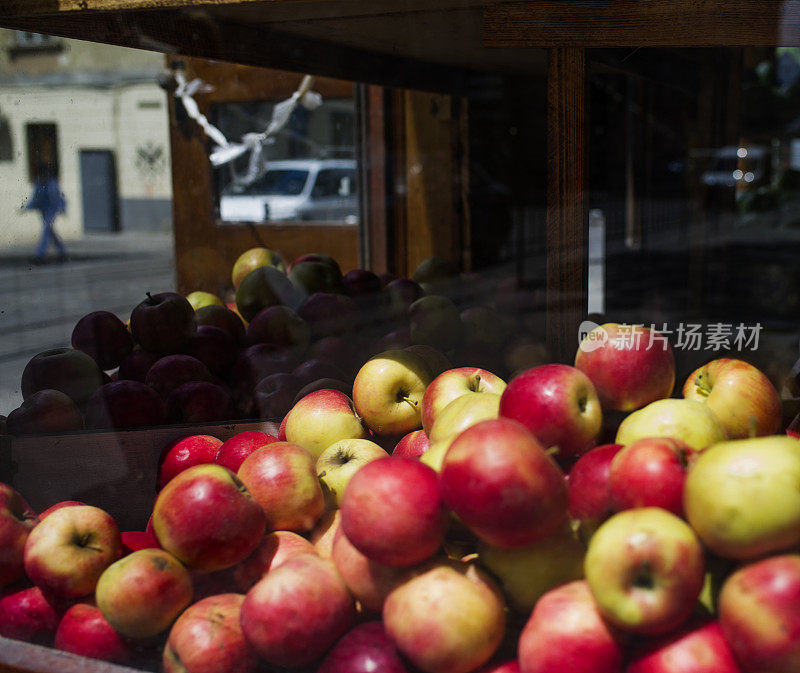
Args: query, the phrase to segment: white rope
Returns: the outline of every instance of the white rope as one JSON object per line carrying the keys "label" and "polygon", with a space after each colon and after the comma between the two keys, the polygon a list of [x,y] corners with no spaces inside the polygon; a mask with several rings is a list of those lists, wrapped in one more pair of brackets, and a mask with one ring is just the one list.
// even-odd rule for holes
{"label": "white rope", "polygon": [[237,181],[247,184],[258,178],[263,166],[262,158],[264,145],[275,135],[285,127],[295,109],[300,105],[309,110],[314,110],[322,104],[322,95],[310,90],[314,82],[314,77],[305,74],[298,88],[290,98],[275,105],[271,119],[265,131],[258,133],[246,133],[238,144],[229,142],[222,132],[210,123],[200,111],[193,97],[197,92],[206,93],[214,89],[198,78],[187,83],[182,71],[175,71],[175,77],[178,84],[175,94],[181,101],[189,117],[195,120],[215,145],[209,157],[213,167],[218,167],[230,163],[247,152],[251,152],[247,173],[243,176],[237,177]]}

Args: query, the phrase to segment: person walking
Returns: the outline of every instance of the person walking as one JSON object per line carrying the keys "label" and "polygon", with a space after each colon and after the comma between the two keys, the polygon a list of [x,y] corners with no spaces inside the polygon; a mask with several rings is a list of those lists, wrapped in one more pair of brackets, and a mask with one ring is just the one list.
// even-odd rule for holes
{"label": "person walking", "polygon": [[66,212],[66,201],[57,179],[45,166],[39,170],[32,195],[23,208],[25,210],[39,210],[42,220],[42,233],[32,261],[38,264],[46,262],[46,254],[51,241],[56,249],[58,262],[64,262],[67,258],[66,247],[55,231],[54,224],[57,215]]}

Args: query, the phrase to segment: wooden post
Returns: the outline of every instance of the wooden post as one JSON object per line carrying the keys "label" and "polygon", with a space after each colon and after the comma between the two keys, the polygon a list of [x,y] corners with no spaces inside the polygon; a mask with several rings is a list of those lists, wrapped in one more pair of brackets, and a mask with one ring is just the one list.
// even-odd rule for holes
{"label": "wooden post", "polygon": [[586,314],[588,303],[588,198],[586,186],[586,127],[588,96],[587,91],[587,51],[581,48],[550,48],[548,70],[547,156],[548,160],[547,197],[547,264],[546,331],[548,344],[557,362],[572,363],[578,343],[578,328]]}

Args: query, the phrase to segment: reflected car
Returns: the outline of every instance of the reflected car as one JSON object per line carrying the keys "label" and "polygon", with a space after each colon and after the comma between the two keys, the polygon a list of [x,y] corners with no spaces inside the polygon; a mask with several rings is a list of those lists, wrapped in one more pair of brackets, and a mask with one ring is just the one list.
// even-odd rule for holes
{"label": "reflected car", "polygon": [[321,221],[354,224],[358,223],[358,203],[356,165],[355,160],[340,159],[320,160],[295,160],[271,161],[263,175],[249,185],[233,182],[225,187],[220,197],[220,216],[223,221],[236,222],[292,221]]}

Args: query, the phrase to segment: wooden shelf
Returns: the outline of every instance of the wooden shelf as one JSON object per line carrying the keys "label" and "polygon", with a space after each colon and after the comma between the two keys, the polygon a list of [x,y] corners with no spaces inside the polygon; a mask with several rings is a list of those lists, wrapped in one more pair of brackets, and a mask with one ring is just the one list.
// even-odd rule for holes
{"label": "wooden shelf", "polygon": [[499,0],[323,0],[19,0],[0,0],[0,26],[125,46],[319,74],[358,81],[432,89],[455,88],[470,71],[545,72],[547,59],[535,47],[752,46],[800,44],[800,0],[617,0],[534,0],[510,2]]}

